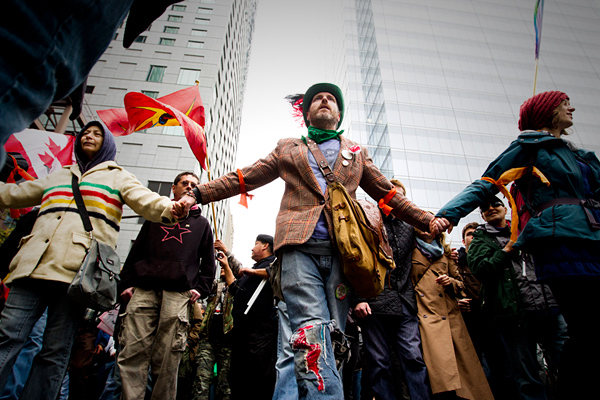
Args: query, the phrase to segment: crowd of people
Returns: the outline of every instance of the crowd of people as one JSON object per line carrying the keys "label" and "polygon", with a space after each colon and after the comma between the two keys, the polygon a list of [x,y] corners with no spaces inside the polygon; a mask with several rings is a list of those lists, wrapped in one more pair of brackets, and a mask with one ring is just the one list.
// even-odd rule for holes
{"label": "crowd of people", "polygon": [[[469,185],[435,215],[412,204],[401,181],[386,179],[363,148],[340,134],[345,102],[340,89],[331,83],[311,85],[300,104],[308,132],[307,137],[282,139],[268,156],[249,166],[202,184],[193,172],[182,172],[173,179],[172,199],[153,193],[114,161],[116,146],[112,134],[101,122],[90,122],[76,135],[75,164],[36,180],[14,184],[0,183],[0,208],[35,207],[33,217],[21,219],[8,248],[2,247],[7,296],[0,318],[0,398],[47,399],[308,399],[550,399],[585,398],[592,388],[598,356],[582,305],[594,304],[593,290],[600,274],[600,163],[594,153],[579,149],[562,137],[573,123],[573,109],[567,94],[553,90],[533,96],[520,106],[519,137],[483,172],[483,178]],[[345,276],[334,244],[327,186],[335,179],[354,197],[359,186],[382,207],[383,225],[397,268],[387,271],[383,293],[371,298],[358,298]],[[120,298],[118,312],[97,313],[74,300],[66,293],[91,243],[73,199],[72,176],[76,176],[98,240],[115,246],[124,203],[147,219],[123,264],[118,290]],[[280,177],[286,185],[273,236],[259,233],[251,250],[254,267],[244,268],[220,240],[215,240],[210,225],[198,206],[258,188]],[[464,248],[456,252],[445,243],[445,233],[477,207],[485,224],[471,223],[462,229]],[[497,192],[502,191],[513,209],[512,222],[506,220],[508,209]],[[322,151],[327,163],[317,162],[309,145]],[[510,193],[503,185],[516,181]]]}
{"label": "crowd of people", "polygon": [[[345,107],[341,89],[334,84],[322,83],[311,86],[297,103],[307,126],[307,137],[282,139],[270,154],[249,166],[202,184],[192,172],[183,172],[174,179],[171,199],[149,191],[134,176],[115,163],[116,145],[112,134],[100,122],[89,122],[75,138],[75,164],[33,181],[0,184],[0,208],[30,208],[0,249],[3,284],[0,288],[0,398],[45,399],[197,399],[220,398],[285,399],[583,399],[594,393],[599,353],[589,316],[600,274],[600,163],[596,155],[566,140],[575,109],[566,93],[555,91],[541,92],[521,104],[517,138],[475,181],[433,215],[411,203],[401,182],[388,180],[374,164],[365,148],[341,135],[340,127]],[[129,13],[123,44],[128,46],[173,0],[68,1],[30,6],[24,1],[10,0],[5,3],[4,51],[0,56],[0,145],[12,134],[29,126],[53,101],[71,94],[77,118],[85,89],[85,78]],[[387,271],[384,292],[373,298],[358,298],[345,276],[333,236],[327,185],[335,180],[354,198],[359,187],[386,210],[383,223],[397,268]],[[105,313],[94,312],[70,297],[67,291],[91,243],[73,199],[73,186],[78,183],[97,240],[115,246],[124,204],[147,220],[122,267],[118,309]],[[286,183],[274,235],[259,234],[252,248],[253,268],[244,268],[214,235],[198,206],[250,191],[279,178]],[[445,244],[444,235],[478,207],[484,224],[467,224],[462,230],[464,248],[455,253]],[[506,219],[508,208],[497,192],[504,194],[513,212],[510,222]],[[314,148],[323,153],[325,162],[315,160]],[[4,164],[5,150],[0,146],[0,164]],[[504,186],[514,180],[510,193]]]}

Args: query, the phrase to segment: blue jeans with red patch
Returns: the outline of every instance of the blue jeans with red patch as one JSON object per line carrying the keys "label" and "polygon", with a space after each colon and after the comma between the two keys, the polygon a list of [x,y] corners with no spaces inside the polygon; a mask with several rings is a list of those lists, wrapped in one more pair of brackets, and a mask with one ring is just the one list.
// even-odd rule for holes
{"label": "blue jeans with red patch", "polygon": [[294,353],[295,374],[298,385],[299,399],[327,399],[338,400],[344,397],[341,380],[336,367],[330,333],[335,327],[344,331],[349,305],[349,286],[343,273],[337,254],[323,255],[309,254],[300,250],[305,250],[305,246],[295,246],[286,249],[282,254],[281,285],[288,311],[292,333],[290,342]]}

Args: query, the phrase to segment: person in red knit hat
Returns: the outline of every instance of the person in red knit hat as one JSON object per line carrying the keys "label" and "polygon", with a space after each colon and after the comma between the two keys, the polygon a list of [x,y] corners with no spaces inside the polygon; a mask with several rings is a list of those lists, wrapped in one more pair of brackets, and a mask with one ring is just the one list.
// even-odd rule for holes
{"label": "person in red knit hat", "polygon": [[518,227],[521,231],[517,238],[517,218],[513,218],[513,235],[506,251],[508,258],[519,251],[526,251],[533,255],[538,279],[549,285],[567,323],[570,339],[565,345],[559,369],[559,399],[589,398],[599,369],[600,349],[595,345],[596,331],[590,327],[590,311],[599,305],[597,289],[600,285],[600,162],[594,152],[578,149],[573,143],[562,139],[572,125],[575,108],[571,106],[569,97],[561,91],[550,91],[536,94],[521,105],[518,125],[522,132],[499,157],[489,165],[482,178],[471,184],[441,209],[437,216],[446,218],[455,225],[491,195],[495,194],[513,179],[524,202],[524,210],[532,215],[526,225]]}

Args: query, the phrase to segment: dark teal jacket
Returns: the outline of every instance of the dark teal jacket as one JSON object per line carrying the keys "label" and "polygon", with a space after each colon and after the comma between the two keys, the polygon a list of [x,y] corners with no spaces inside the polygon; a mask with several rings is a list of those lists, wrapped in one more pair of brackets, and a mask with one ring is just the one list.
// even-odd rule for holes
{"label": "dark teal jacket", "polygon": [[[529,166],[532,152],[537,153],[534,165],[544,174],[551,184],[548,188],[536,177],[531,178],[531,191],[529,187],[530,177],[526,176],[516,181],[518,187],[525,198],[530,193],[528,201],[534,209],[551,200],[558,198],[575,198],[584,199],[584,182],[576,157],[588,164],[592,171],[591,185],[595,200],[600,199],[600,162],[593,152],[582,150],[572,151],[564,140],[557,138],[546,132],[525,131],[495,160],[489,165],[483,176],[496,180],[509,169]],[[542,210],[541,215],[532,217],[520,235],[515,247],[525,249],[535,241],[546,238],[570,238],[600,241],[600,230],[592,230],[582,206],[561,204]],[[436,216],[446,218],[455,224],[485,201],[488,196],[499,191],[488,181],[478,180],[468,186],[441,209]]]}

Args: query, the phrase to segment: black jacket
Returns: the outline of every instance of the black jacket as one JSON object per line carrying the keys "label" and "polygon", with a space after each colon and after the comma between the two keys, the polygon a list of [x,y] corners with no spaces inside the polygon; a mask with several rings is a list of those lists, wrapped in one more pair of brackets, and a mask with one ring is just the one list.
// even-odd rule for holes
{"label": "black jacket", "polygon": [[[244,276],[230,285],[229,290],[234,296],[233,314],[234,324],[234,330],[238,331],[259,330],[267,329],[268,331],[277,326],[276,320],[274,317],[274,303],[273,292],[268,281],[266,283],[248,313],[244,314],[247,308],[247,304],[262,280],[259,276]],[[275,256],[271,255],[261,260],[254,264],[253,269],[258,269],[267,268],[275,260]]]}
{"label": "black jacket", "polygon": [[384,219],[384,224],[387,231],[389,243],[393,251],[394,259],[396,266],[395,270],[388,270],[383,291],[377,297],[366,299],[358,298],[357,303],[365,301],[368,302],[373,314],[398,315],[402,315],[402,303],[414,312],[418,311],[417,310],[416,300],[413,285],[410,279],[410,272],[412,267],[411,258],[415,235],[414,231],[414,227],[399,219],[389,216]]}
{"label": "black jacket", "polygon": [[149,290],[164,290],[180,292],[195,289],[204,297],[210,293],[215,272],[213,235],[208,220],[202,216],[199,208],[193,208],[186,219],[172,226],[146,221],[131,249],[121,273],[121,281],[119,285],[119,293],[130,287],[139,287]]}

